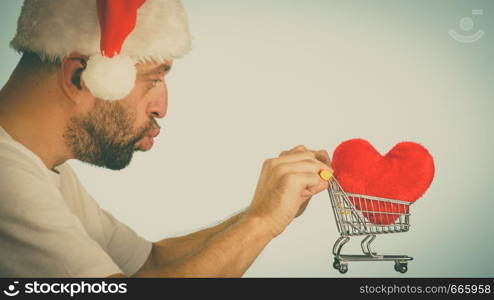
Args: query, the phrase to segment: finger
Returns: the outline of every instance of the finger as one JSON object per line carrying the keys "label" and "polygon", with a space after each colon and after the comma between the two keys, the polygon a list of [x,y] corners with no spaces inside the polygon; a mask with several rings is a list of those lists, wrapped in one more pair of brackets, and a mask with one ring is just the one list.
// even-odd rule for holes
{"label": "finger", "polygon": [[308,182],[307,181],[306,187],[305,185],[306,190],[310,191],[311,195],[312,196],[324,190],[326,190],[329,185],[328,181],[326,181],[320,178],[319,175],[310,173],[306,173]]}
{"label": "finger", "polygon": [[333,174],[332,170],[324,169],[322,170],[318,173],[321,178],[326,181],[328,181],[332,178]]}
{"label": "finger", "polygon": [[283,151],[279,154],[279,158],[280,157],[292,154],[296,154],[306,152],[312,152],[318,160],[319,160],[331,167],[331,161],[329,155],[326,150],[321,149],[317,151],[308,149],[303,146],[299,146],[297,147],[287,151]]}
{"label": "finger", "polygon": [[317,159],[321,161],[330,167],[332,167],[331,162],[329,155],[326,150],[321,149],[323,150],[314,151],[316,158]]}
{"label": "finger", "polygon": [[301,192],[301,195],[310,199],[313,196],[319,193],[328,189],[329,188],[329,184],[327,181],[323,181],[318,184],[313,186],[308,187]]}
{"label": "finger", "polygon": [[279,156],[283,156],[283,155],[299,153],[308,151],[308,149],[303,145],[299,145],[291,149],[286,151],[282,151]]}
{"label": "finger", "polygon": [[291,162],[287,162],[278,164],[273,170],[275,172],[280,176],[290,173],[314,173],[319,174],[321,170],[326,170],[332,174],[332,170],[325,164],[316,159],[308,159],[304,160]]}
{"label": "finger", "polygon": [[301,204],[295,217],[297,217],[301,215],[305,210],[309,203],[310,199],[310,195],[306,197],[309,198],[304,202]]}
{"label": "finger", "polygon": [[315,159],[315,154],[309,151],[304,151],[306,152],[292,153],[288,153],[275,159],[277,164],[291,162],[309,159]]}
{"label": "finger", "polygon": [[300,144],[298,145],[290,150],[290,151],[295,152],[306,151],[308,150],[304,145]]}
{"label": "finger", "polygon": [[311,196],[319,193],[319,192],[327,190],[329,187],[329,182],[325,180],[322,180],[318,185],[312,186],[307,189],[311,194]]}
{"label": "finger", "polygon": [[307,201],[311,198],[313,194],[312,193],[310,190],[306,189],[304,189],[301,193],[301,195],[302,197],[307,199]]}
{"label": "finger", "polygon": [[318,193],[324,190],[329,184],[328,182],[321,179],[318,174],[312,173],[290,173],[285,175],[282,179],[288,186],[296,187],[300,188],[300,193],[304,190],[310,191],[313,195]]}

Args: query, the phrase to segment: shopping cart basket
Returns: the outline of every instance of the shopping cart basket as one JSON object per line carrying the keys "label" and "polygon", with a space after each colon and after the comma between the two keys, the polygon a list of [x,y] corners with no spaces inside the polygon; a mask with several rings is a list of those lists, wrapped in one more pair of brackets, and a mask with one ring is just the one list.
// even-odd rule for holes
{"label": "shopping cart basket", "polygon": [[[409,211],[410,203],[403,201],[389,199],[349,193],[345,193],[334,176],[330,180],[328,190],[338,230],[341,236],[336,241],[333,247],[334,262],[333,267],[343,274],[348,271],[348,261],[395,261],[394,267],[397,272],[404,273],[408,270],[408,262],[414,258],[404,255],[379,255],[371,250],[371,244],[376,238],[377,234],[386,234],[393,233],[406,232],[410,229],[409,221],[410,215]],[[362,255],[345,255],[341,253],[343,246],[349,241],[351,236],[365,236],[361,242]]]}

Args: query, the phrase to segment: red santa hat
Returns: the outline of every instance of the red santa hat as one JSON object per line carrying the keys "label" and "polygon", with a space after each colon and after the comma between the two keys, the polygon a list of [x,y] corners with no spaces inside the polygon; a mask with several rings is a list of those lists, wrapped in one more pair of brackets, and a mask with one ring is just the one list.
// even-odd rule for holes
{"label": "red santa hat", "polygon": [[12,47],[21,52],[33,52],[40,56],[42,60],[56,62],[73,52],[78,52],[89,57],[86,68],[82,74],[82,79],[92,94],[96,97],[108,100],[123,99],[134,87],[136,75],[135,64],[141,62],[158,62],[180,58],[189,52],[191,47],[191,39],[187,22],[187,16],[180,0],[25,0],[18,22],[17,34],[11,42]]}

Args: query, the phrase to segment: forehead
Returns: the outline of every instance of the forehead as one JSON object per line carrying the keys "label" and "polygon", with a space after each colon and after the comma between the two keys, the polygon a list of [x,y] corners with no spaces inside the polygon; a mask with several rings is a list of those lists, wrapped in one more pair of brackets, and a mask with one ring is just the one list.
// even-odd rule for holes
{"label": "forehead", "polygon": [[136,64],[136,68],[138,73],[144,75],[146,75],[165,73],[171,69],[173,61],[169,60],[163,60],[165,61],[157,62],[150,62],[140,63]]}

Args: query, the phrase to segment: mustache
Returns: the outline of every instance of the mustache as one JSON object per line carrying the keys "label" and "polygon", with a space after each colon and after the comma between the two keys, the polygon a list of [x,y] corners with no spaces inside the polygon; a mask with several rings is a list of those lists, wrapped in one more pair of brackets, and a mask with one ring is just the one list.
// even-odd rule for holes
{"label": "mustache", "polygon": [[149,128],[149,130],[160,129],[161,129],[161,127],[156,120],[157,119],[151,118]]}
{"label": "mustache", "polygon": [[158,123],[154,118],[151,118],[149,122],[139,133],[129,144],[133,144],[132,145],[136,143],[149,133],[151,131],[155,129],[161,129],[161,127]]}
{"label": "mustache", "polygon": [[140,132],[140,133],[145,135],[151,131],[157,129],[161,129],[161,127],[158,123],[154,118],[151,118],[148,123]]}

